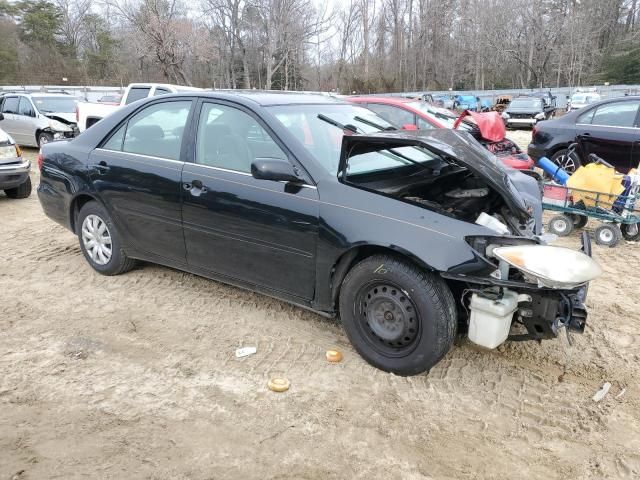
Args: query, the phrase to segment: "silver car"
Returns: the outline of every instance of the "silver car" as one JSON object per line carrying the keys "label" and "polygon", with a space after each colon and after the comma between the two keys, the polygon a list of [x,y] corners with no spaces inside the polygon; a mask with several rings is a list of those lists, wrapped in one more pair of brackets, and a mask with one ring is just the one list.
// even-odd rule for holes
{"label": "silver car", "polygon": [[[29,175],[31,164],[29,160],[22,157],[21,151],[12,138],[0,128],[0,190],[4,190],[7,196],[14,199],[27,198],[31,193],[32,186]],[[0,120],[4,117],[0,112]]]}
{"label": "silver car", "polygon": [[0,122],[0,127],[13,137],[18,145],[39,147],[44,144],[57,139],[75,137],[78,133],[75,113],[77,101],[75,97],[65,94],[41,93],[28,94],[20,93],[16,94],[6,94],[0,97],[0,112],[5,117]]}

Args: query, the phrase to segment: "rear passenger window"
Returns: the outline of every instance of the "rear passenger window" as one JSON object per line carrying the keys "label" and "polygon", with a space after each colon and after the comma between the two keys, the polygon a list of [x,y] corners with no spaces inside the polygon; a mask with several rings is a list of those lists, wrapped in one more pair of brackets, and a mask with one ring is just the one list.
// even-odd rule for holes
{"label": "rear passenger window", "polygon": [[[177,101],[155,104],[146,108],[129,119],[122,145],[122,152],[139,154],[175,160],[179,159],[183,136],[192,101]],[[113,135],[104,148],[108,148],[107,145],[117,146],[119,131]]]}
{"label": "rear passenger window", "polygon": [[634,127],[640,101],[629,101],[627,102],[619,102],[603,105],[597,108],[591,123],[594,125],[620,127]]}
{"label": "rear passenger window", "polygon": [[257,158],[275,158],[286,159],[287,157],[267,131],[262,128],[255,118],[238,109],[224,105],[205,103],[202,108],[198,127],[196,157],[196,163],[216,167],[247,173],[251,173],[251,164]]}

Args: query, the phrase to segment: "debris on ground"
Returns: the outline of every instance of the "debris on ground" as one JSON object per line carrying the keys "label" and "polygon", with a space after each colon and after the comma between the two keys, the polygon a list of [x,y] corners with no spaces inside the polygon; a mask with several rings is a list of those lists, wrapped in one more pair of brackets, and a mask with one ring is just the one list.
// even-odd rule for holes
{"label": "debris on ground", "polygon": [[327,350],[326,354],[326,358],[329,362],[336,363],[340,362],[341,361],[343,357],[341,352],[336,350]]}
{"label": "debris on ground", "polygon": [[240,358],[252,355],[256,353],[258,348],[254,347],[243,347],[241,348],[236,349],[235,354],[236,358]]}
{"label": "debris on ground", "polygon": [[621,398],[625,394],[627,389],[625,388],[624,388],[614,397],[617,399]]}
{"label": "debris on ground", "polygon": [[611,383],[607,382],[605,382],[599,391],[594,394],[593,399],[594,402],[600,402],[607,394],[608,393],[611,386]]}
{"label": "debris on ground", "polygon": [[268,385],[269,389],[275,392],[283,392],[288,390],[290,386],[289,380],[283,377],[274,377],[269,380]]}

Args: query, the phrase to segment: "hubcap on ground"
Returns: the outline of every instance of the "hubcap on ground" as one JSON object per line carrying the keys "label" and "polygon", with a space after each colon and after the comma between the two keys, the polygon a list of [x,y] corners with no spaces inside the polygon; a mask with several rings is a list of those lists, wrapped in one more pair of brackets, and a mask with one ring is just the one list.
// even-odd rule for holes
{"label": "hubcap on ground", "polygon": [[372,346],[382,353],[397,353],[413,346],[418,336],[419,328],[418,315],[415,305],[409,296],[396,286],[389,284],[375,284],[363,288],[359,293],[359,309],[362,321],[361,326],[363,332]]}
{"label": "hubcap on ground", "polygon": [[112,242],[109,230],[105,222],[98,216],[94,214],[90,214],[84,219],[81,232],[83,244],[85,249],[92,261],[99,265],[105,265],[110,261],[112,254]]}

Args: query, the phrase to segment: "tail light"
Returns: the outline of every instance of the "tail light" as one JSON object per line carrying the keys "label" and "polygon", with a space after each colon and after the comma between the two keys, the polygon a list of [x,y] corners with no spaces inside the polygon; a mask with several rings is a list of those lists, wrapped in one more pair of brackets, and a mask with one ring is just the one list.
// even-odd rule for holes
{"label": "tail light", "polygon": [[44,158],[43,154],[41,149],[38,154],[37,159],[38,168],[41,172],[42,169]]}
{"label": "tail light", "polygon": [[535,139],[535,137],[538,131],[538,129],[535,125],[532,129],[532,143]]}
{"label": "tail light", "polygon": [[78,106],[76,106],[75,111],[76,123],[80,122],[79,121],[79,110]]}

